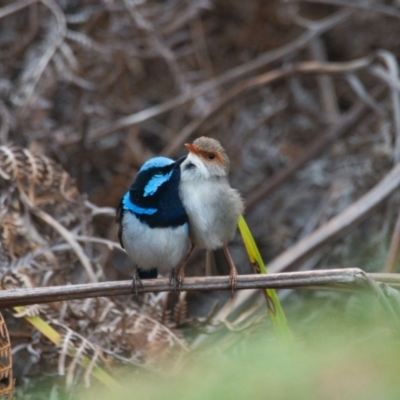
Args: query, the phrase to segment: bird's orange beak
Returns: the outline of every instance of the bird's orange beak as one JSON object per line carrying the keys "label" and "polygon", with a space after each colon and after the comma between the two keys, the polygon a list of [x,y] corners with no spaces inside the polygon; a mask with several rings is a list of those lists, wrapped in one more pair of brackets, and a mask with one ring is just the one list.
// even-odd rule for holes
{"label": "bird's orange beak", "polygon": [[184,144],[184,145],[189,151],[190,152],[191,152],[198,155],[200,151],[199,150],[198,146],[188,143]]}

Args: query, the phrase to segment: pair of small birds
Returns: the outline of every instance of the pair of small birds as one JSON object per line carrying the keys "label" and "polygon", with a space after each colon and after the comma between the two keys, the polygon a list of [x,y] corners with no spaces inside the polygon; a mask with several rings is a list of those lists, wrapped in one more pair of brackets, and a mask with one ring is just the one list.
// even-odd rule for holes
{"label": "pair of small birds", "polygon": [[229,159],[224,149],[217,140],[206,137],[200,137],[191,144],[184,144],[190,153],[176,161],[165,157],[156,157],[149,160],[142,166],[129,190],[123,197],[118,208],[116,221],[119,225],[118,235],[121,244],[135,263],[133,285],[135,292],[141,283],[141,279],[156,278],[159,270],[163,272],[170,272],[170,282],[176,290],[183,282],[185,265],[195,246],[209,250],[214,250],[222,247],[230,266],[230,285],[233,291],[236,284],[237,271],[226,245],[234,236],[239,215],[244,211],[244,204],[239,192],[231,187],[228,181]]}

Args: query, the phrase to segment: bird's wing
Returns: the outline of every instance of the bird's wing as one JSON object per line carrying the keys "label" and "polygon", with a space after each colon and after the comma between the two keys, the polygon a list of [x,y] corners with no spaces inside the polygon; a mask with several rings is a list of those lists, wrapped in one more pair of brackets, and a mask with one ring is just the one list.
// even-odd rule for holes
{"label": "bird's wing", "polygon": [[122,200],[121,200],[117,209],[115,222],[119,224],[118,231],[118,237],[122,248],[124,248],[124,246],[122,240],[122,223],[123,211],[123,207]]}

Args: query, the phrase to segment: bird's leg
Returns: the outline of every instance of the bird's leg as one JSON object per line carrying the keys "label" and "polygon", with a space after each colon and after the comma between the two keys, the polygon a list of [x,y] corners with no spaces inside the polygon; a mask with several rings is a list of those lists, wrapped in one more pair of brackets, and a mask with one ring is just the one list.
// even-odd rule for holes
{"label": "bird's leg", "polygon": [[173,268],[171,271],[170,280],[170,284],[174,286],[174,290],[176,291],[183,283],[185,274],[184,273],[184,269],[189,258],[194,248],[194,244],[192,243],[191,242],[191,247],[190,249],[182,261],[177,268]]}
{"label": "bird's leg", "polygon": [[232,292],[236,289],[236,284],[237,274],[238,276],[237,270],[235,266],[232,258],[226,244],[224,245],[223,246],[223,250],[227,259],[228,263],[230,267],[229,282]]}
{"label": "bird's leg", "polygon": [[191,254],[194,248],[194,244],[192,243],[191,242],[191,247],[185,257],[181,263],[178,268],[178,276],[179,284],[182,285],[183,283],[184,278],[185,274],[184,273],[184,269]]}
{"label": "bird's leg", "polygon": [[177,270],[176,268],[172,268],[170,275],[169,283],[174,287],[174,291],[176,291],[178,288],[180,284],[178,275]]}
{"label": "bird's leg", "polygon": [[143,285],[139,276],[137,267],[136,266],[133,273],[132,282],[132,289],[135,293],[136,297],[138,296],[138,292],[137,290],[139,285],[143,290]]}

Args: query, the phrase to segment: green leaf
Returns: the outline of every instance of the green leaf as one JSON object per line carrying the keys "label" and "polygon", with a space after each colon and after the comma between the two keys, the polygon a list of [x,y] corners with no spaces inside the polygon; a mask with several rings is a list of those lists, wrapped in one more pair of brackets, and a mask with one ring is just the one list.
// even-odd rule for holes
{"label": "green leaf", "polygon": [[[287,323],[287,320],[275,290],[273,289],[264,289],[265,296],[268,310],[274,331],[277,336],[287,342],[293,342],[293,335]],[[238,226],[249,258],[251,263],[256,266],[260,273],[267,274],[266,268],[251,232],[243,216],[241,215],[238,221]]]}

